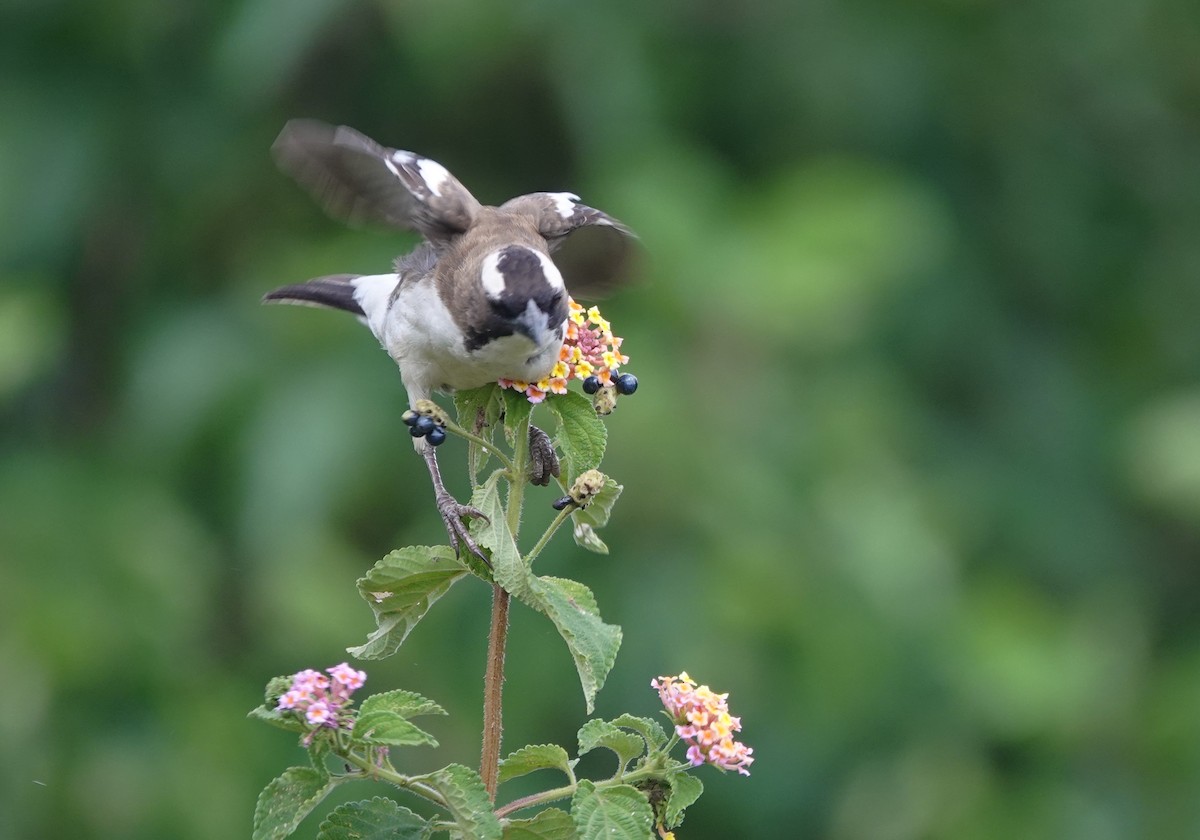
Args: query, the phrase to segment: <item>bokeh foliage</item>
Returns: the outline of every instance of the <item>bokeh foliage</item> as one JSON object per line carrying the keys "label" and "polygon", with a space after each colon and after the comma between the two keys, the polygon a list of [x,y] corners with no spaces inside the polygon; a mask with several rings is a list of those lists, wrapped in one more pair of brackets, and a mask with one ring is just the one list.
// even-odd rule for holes
{"label": "bokeh foliage", "polygon": [[[257,306],[266,289],[328,272],[379,272],[410,239],[339,228],[273,167],[266,150],[287,117],[317,116],[439,159],[488,203],[535,189],[571,189],[634,226],[648,251],[647,282],[605,304],[643,386],[610,420],[606,470],[626,486],[601,559],[562,539],[542,556],[544,572],[586,580],[627,640],[596,711],[653,713],[650,677],[683,669],[731,696],[758,759],[751,778],[712,779],[680,836],[882,838],[1168,838],[1200,835],[1200,79],[1200,7],[1184,0],[665,2],[466,2],[8,0],[0,8],[0,658],[7,682],[0,834],[13,837],[209,838],[247,836],[257,790],[298,756],[290,740],[244,719],[271,674],[336,663],[372,626],[352,581],[393,546],[440,539],[425,474],[398,421],[405,402],[394,367],[351,318]],[[406,687],[443,700],[452,715],[436,731],[446,761],[476,762],[487,595],[462,586],[392,659],[371,669],[369,690]],[[539,617],[516,610],[509,667],[506,744],[571,740],[583,717],[570,659]],[[462,472],[461,446],[446,446],[447,470]]]}

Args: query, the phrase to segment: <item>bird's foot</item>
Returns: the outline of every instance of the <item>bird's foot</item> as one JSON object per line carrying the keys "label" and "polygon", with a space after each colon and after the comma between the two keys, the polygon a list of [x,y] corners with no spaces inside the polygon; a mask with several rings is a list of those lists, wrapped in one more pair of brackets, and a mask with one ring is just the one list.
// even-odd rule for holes
{"label": "bird's foot", "polygon": [[447,531],[451,547],[460,555],[464,549],[485,564],[488,568],[492,568],[491,562],[470,534],[468,526],[463,518],[475,518],[490,521],[488,517],[475,507],[461,504],[447,492],[441,492],[436,494],[436,504]]}
{"label": "bird's foot", "polygon": [[551,477],[558,477],[560,473],[560,463],[549,437],[543,430],[531,425],[529,429],[529,479],[534,485],[544,486],[548,485]]}

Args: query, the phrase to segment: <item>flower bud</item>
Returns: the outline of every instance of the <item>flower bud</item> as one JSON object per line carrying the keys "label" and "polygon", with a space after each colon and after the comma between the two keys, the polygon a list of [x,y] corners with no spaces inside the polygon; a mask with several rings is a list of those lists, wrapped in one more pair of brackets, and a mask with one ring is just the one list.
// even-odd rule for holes
{"label": "flower bud", "polygon": [[435,421],[439,426],[445,426],[449,421],[449,417],[443,409],[436,403],[428,399],[420,399],[414,404],[413,409],[417,414],[429,417]]}
{"label": "flower bud", "polygon": [[610,384],[600,388],[593,397],[593,406],[598,415],[606,416],[612,413],[616,406],[617,396],[616,389]]}
{"label": "flower bud", "polygon": [[603,472],[594,469],[583,472],[574,482],[568,492],[571,501],[580,508],[586,508],[592,500],[604,487],[607,479]]}

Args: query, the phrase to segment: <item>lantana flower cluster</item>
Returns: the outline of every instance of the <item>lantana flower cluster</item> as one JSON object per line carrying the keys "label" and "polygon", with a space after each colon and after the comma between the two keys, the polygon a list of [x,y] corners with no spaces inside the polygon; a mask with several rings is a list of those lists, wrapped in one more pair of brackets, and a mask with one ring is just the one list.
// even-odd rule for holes
{"label": "lantana flower cluster", "polygon": [[294,674],[290,689],[279,698],[277,705],[278,710],[290,710],[302,715],[310,725],[335,728],[348,726],[354,719],[347,708],[352,693],[365,684],[366,672],[352,668],[344,662],[327,669],[329,676],[315,670],[307,669]]}
{"label": "lantana flower cluster", "polygon": [[549,393],[565,394],[571,379],[585,380],[590,376],[596,376],[602,386],[610,386],[621,364],[628,364],[629,358],[620,352],[624,338],[613,335],[610,322],[602,316],[598,308],[594,306],[586,310],[573,299],[569,299],[569,309],[564,343],[560,351],[559,358],[548,376],[536,382],[528,382],[501,378],[498,382],[501,387],[522,391],[531,403],[541,403]]}
{"label": "lantana flower cluster", "polygon": [[729,694],[717,694],[706,685],[698,686],[685,671],[676,676],[663,676],[651,681],[651,687],[657,689],[664,706],[676,725],[675,730],[679,737],[688,744],[687,757],[692,767],[707,763],[723,770],[734,770],[743,775],[749,776],[749,767],[753,762],[752,749],[734,739],[733,734],[741,730],[741,718],[731,716],[726,701]]}

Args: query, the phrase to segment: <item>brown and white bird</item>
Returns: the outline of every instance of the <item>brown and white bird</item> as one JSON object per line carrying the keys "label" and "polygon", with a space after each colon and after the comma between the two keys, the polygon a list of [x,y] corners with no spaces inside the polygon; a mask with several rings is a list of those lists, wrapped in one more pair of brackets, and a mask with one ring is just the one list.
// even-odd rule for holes
{"label": "brown and white bird", "polygon": [[[497,207],[482,205],[444,166],[415,153],[384,147],[351,128],[295,119],[287,123],[272,148],[280,168],[309,190],[330,214],[349,223],[374,222],[421,233],[425,240],[411,252],[396,259],[389,274],[327,276],[273,290],[263,300],[321,306],[351,312],[367,325],[397,365],[411,405],[439,391],[475,388],[501,378],[534,382],[548,375],[563,345],[568,308],[568,282],[572,293],[586,299],[617,281],[625,260],[621,241],[632,237],[632,232],[611,216],[585,205],[571,192],[538,192],[514,198]],[[429,468],[439,510],[453,546],[484,557],[464,526],[463,517],[482,516],[478,510],[458,503],[444,487],[433,447],[420,437],[415,442]],[[617,233],[565,280],[551,255],[576,229],[601,228]]]}

